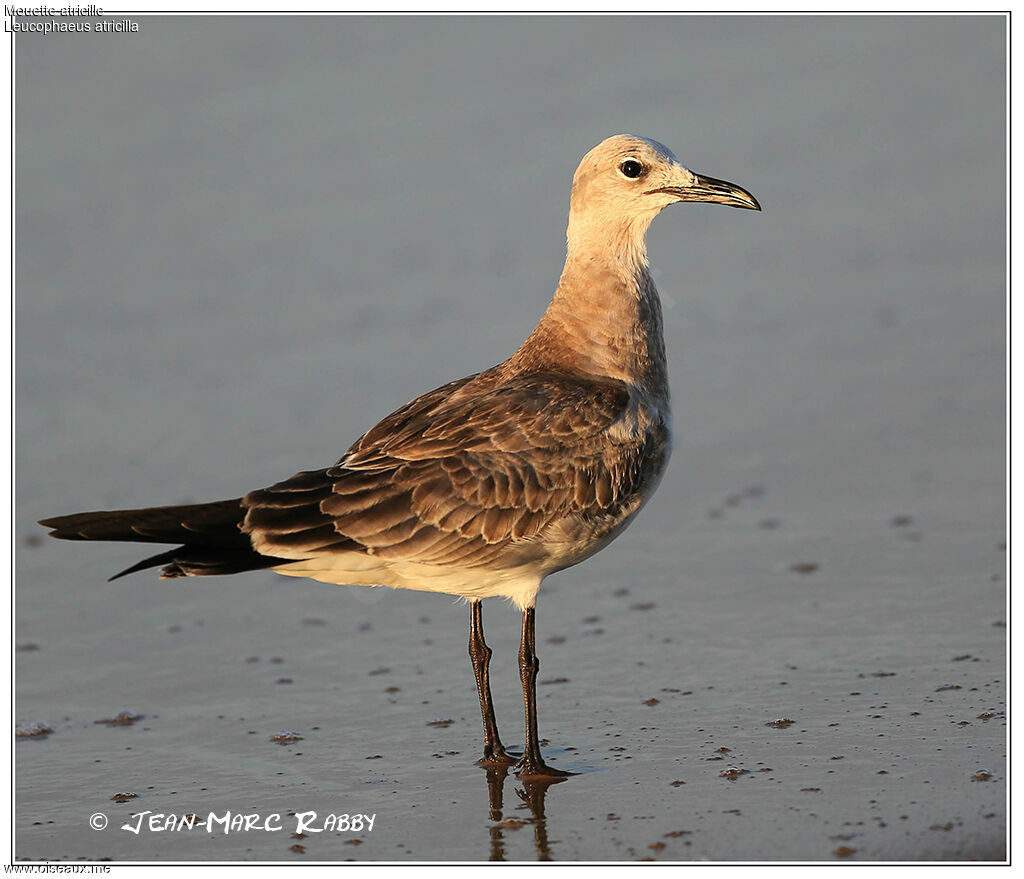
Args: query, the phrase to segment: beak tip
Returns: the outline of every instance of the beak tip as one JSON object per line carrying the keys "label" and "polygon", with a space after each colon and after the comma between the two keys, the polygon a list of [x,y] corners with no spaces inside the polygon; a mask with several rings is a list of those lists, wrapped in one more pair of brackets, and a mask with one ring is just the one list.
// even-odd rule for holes
{"label": "beak tip", "polygon": [[705,197],[688,199],[696,201],[706,201],[749,210],[762,211],[761,205],[751,192],[731,182],[696,174],[694,190]]}
{"label": "beak tip", "polygon": [[754,211],[761,212],[762,208],[757,198],[750,192],[740,187],[735,187],[735,194],[737,199],[734,203],[735,206]]}

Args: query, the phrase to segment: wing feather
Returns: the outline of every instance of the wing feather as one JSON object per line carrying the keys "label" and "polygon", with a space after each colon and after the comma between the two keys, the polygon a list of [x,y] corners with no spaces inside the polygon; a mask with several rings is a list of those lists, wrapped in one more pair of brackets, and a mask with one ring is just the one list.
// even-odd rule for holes
{"label": "wing feather", "polygon": [[638,490],[646,456],[660,453],[651,437],[612,428],[627,418],[630,396],[626,384],[606,378],[541,373],[501,379],[490,372],[444,386],[402,407],[364,435],[334,467],[300,473],[288,480],[246,496],[243,528],[260,552],[286,558],[307,558],[317,554],[358,551],[384,559],[407,559],[428,564],[472,566],[488,564],[510,548],[539,540],[548,527],[570,518],[610,516]]}

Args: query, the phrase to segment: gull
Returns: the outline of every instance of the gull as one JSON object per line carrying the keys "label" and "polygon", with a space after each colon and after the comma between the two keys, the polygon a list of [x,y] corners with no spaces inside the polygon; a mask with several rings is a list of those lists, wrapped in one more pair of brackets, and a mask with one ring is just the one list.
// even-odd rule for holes
{"label": "gull", "polygon": [[[470,606],[469,652],[476,680],[484,731],[483,765],[511,765],[519,778],[557,780],[571,773],[546,765],[539,745],[536,698],[535,604],[541,584],[548,575],[585,561],[621,533],[655,491],[670,455],[672,430],[661,305],[649,268],[644,237],[654,217],[671,203],[704,202],[760,211],[758,201],[740,186],[688,171],[665,145],[643,137],[616,134],[586,153],[574,175],[567,234],[567,259],[554,296],[533,332],[512,356],[496,366],[428,392],[396,410],[358,439],[334,466],[304,472],[243,497],[203,504],[80,513],[41,520],[55,538],[181,544],[141,561],[111,578],[162,565],[162,578],[224,575],[259,569],[341,585],[380,586],[445,593],[467,600]],[[521,756],[508,752],[499,737],[488,677],[491,650],[484,640],[481,601],[494,596],[509,599],[523,613],[519,665],[524,697],[525,745]]]}

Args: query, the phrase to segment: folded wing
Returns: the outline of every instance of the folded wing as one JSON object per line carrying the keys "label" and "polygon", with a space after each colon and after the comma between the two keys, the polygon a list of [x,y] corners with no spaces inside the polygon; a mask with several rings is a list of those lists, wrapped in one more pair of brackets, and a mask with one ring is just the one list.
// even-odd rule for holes
{"label": "folded wing", "polygon": [[330,553],[360,552],[386,559],[411,559],[424,564],[483,566],[513,545],[528,549],[554,524],[571,517],[614,517],[619,507],[635,498],[649,456],[660,452],[650,437],[617,431],[622,440],[609,444],[609,431],[628,416],[629,390],[623,382],[590,376],[534,374],[510,379],[488,390],[461,393],[469,379],[450,384],[405,405],[363,436],[334,467],[300,474],[242,499],[246,512],[242,528],[258,552],[275,558],[304,559]]}

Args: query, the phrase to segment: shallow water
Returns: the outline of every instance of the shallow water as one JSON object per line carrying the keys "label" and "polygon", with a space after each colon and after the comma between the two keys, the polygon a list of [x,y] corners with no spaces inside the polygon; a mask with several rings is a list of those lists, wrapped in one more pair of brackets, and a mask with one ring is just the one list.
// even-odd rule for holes
{"label": "shallow water", "polygon": [[[1004,31],[1000,17],[706,19],[143,19],[138,35],[17,37],[16,720],[53,730],[16,741],[16,854],[20,859],[211,860],[1002,860],[1006,828]],[[580,154],[616,130],[659,138],[695,169],[749,187],[764,214],[688,206],[664,213],[651,229],[650,254],[665,306],[676,423],[675,455],[659,492],[629,531],[600,556],[545,583],[538,604],[539,720],[553,764],[579,774],[546,790],[475,767],[482,737],[467,642],[468,608],[445,596],[338,588],[256,572],[226,579],[161,582],[149,573],[105,582],[141,555],[131,546],[50,542],[34,520],[71,511],[227,498],[336,459],[364,428],[417,393],[503,359],[530,331],[558,280],[570,177]],[[492,601],[484,610],[498,718],[507,745],[521,744],[517,613]],[[148,813],[222,815],[260,816],[253,829],[125,830]],[[328,829],[293,838],[298,814],[375,816],[372,830]],[[126,710],[142,716],[131,723],[103,724]]]}

